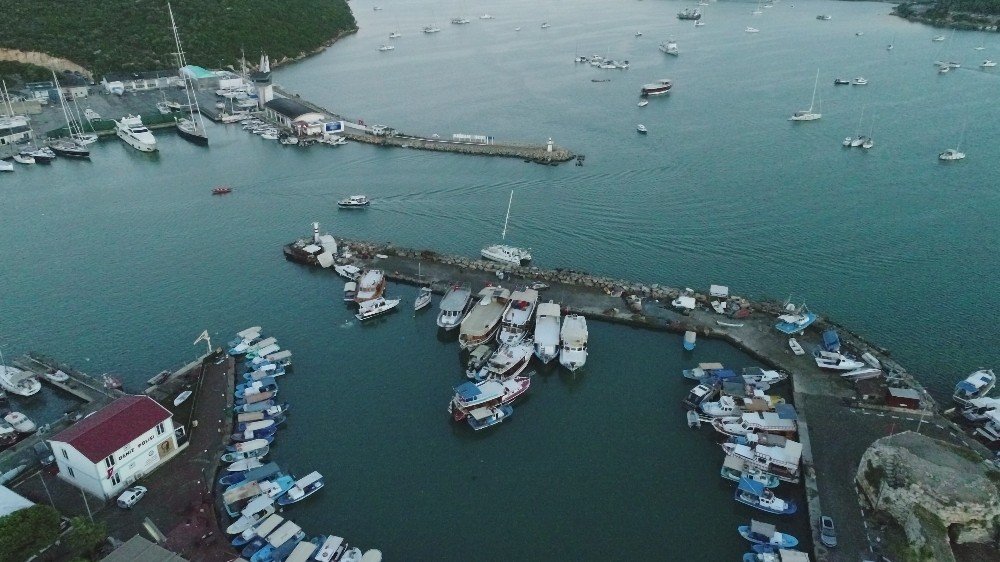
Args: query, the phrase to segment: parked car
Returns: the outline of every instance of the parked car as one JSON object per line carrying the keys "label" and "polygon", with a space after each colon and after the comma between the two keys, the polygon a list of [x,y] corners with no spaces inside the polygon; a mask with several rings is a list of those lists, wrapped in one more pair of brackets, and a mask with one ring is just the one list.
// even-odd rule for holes
{"label": "parked car", "polygon": [[837,541],[835,527],[833,519],[825,515],[821,517],[821,530],[820,540],[823,545],[829,548],[833,548],[837,546]]}
{"label": "parked car", "polygon": [[136,486],[126,490],[117,498],[117,503],[120,508],[127,509],[132,507],[147,493],[147,488],[140,486]]}
{"label": "parked car", "polygon": [[39,441],[32,447],[37,456],[41,465],[44,466],[50,466],[55,460],[53,455],[45,441]]}

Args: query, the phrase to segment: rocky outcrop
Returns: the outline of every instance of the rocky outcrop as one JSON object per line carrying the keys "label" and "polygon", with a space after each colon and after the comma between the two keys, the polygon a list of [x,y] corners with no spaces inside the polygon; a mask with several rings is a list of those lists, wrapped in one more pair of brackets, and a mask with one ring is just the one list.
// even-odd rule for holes
{"label": "rocky outcrop", "polygon": [[93,77],[90,71],[79,65],[69,60],[61,58],[54,57],[45,53],[7,48],[0,48],[0,60],[7,61],[11,61],[39,66],[59,72],[66,70],[73,72],[79,72],[93,82]]}
{"label": "rocky outcrop", "polygon": [[906,532],[912,551],[910,557],[925,560],[946,561],[955,559],[951,549],[951,543],[991,543],[1000,531],[1000,472],[982,459],[975,452],[912,432],[906,432],[877,440],[863,455],[857,473],[857,481],[876,510],[896,521]]}

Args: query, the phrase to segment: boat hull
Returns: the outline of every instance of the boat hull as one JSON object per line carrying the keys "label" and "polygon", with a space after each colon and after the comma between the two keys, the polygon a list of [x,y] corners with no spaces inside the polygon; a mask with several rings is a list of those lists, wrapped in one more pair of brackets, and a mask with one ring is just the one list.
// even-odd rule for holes
{"label": "boat hull", "polygon": [[177,130],[179,136],[190,142],[203,146],[208,146],[208,138],[204,131],[194,130],[189,130],[178,125]]}
{"label": "boat hull", "polygon": [[152,144],[141,141],[130,135],[126,132],[120,129],[116,130],[117,136],[127,144],[132,147],[141,152],[153,152],[157,151],[157,147],[155,143]]}

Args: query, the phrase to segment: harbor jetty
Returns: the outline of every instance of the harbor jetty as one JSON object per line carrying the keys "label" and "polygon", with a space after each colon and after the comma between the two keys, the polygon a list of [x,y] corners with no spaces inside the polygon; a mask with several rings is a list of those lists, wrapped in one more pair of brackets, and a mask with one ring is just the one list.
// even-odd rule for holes
{"label": "harbor jetty", "polygon": [[[389,281],[428,288],[440,295],[457,283],[515,286],[539,283],[545,285],[540,300],[560,302],[565,314],[580,314],[590,319],[681,335],[688,331],[704,337],[724,340],[766,365],[790,375],[802,450],[801,480],[804,485],[815,559],[820,560],[859,559],[876,551],[882,539],[867,520],[876,501],[858,493],[853,475],[867,447],[889,433],[911,430],[965,447],[984,457],[991,454],[962,428],[940,415],[936,402],[908,370],[892,358],[889,351],[827,318],[816,317],[812,323],[790,334],[776,329],[777,317],[791,313],[793,305],[775,300],[755,300],[730,293],[727,287],[714,286],[707,292],[655,283],[641,282],[569,269],[549,269],[533,266],[518,266],[371,241],[320,236],[317,224],[312,235],[284,246],[286,260],[333,271],[337,264],[382,270]],[[837,330],[844,352],[857,357],[871,357],[880,363],[882,375],[869,386],[841,377],[840,373],[820,369],[812,353],[796,354],[789,343],[789,334],[810,351],[821,346],[824,331]],[[828,550],[819,539],[820,515],[832,516],[838,524],[840,543],[836,551]],[[897,407],[886,400],[889,388],[916,396],[916,403],[909,407]],[[664,372],[659,375],[684,380],[681,373]]]}

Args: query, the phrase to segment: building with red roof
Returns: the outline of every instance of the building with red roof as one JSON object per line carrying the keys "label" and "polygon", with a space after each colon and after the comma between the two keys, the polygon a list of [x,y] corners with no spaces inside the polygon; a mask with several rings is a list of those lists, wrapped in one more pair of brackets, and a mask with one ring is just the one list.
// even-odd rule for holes
{"label": "building with red roof", "polygon": [[175,455],[184,447],[178,443],[178,437],[184,435],[183,427],[175,430],[171,412],[147,396],[126,396],[116,400],[49,439],[59,470],[59,477],[101,498],[112,498],[123,489],[157,468]]}

